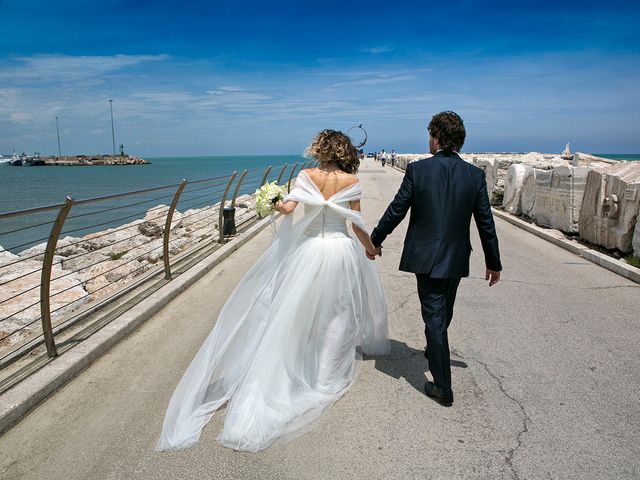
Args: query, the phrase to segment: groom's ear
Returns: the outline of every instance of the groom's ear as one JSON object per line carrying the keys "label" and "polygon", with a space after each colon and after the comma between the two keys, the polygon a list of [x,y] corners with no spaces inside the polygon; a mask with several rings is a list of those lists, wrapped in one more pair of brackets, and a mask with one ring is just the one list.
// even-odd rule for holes
{"label": "groom's ear", "polygon": [[429,135],[429,148],[431,153],[434,154],[440,149],[439,141],[435,138],[433,136]]}

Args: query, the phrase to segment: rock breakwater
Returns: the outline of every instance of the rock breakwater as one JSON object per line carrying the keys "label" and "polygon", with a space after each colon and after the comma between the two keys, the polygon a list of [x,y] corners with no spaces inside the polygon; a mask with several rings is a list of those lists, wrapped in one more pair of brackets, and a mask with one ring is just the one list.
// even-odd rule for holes
{"label": "rock breakwater", "polygon": [[129,165],[141,165],[150,164],[150,162],[142,158],[134,156],[126,155],[123,156],[119,155],[114,156],[110,155],[80,155],[76,156],[50,157],[44,159],[44,166],[106,166]]}
{"label": "rock breakwater", "polygon": [[[624,255],[640,256],[640,162],[624,162],[606,159],[585,153],[563,154],[557,155],[531,152],[527,153],[470,153],[461,155],[464,160],[484,170],[491,204],[513,215],[525,216],[539,225],[559,230],[570,235],[578,236],[588,242]],[[405,170],[407,163],[431,156],[422,154],[400,154],[396,165]]]}
{"label": "rock breakwater", "polygon": [[[151,270],[162,268],[163,252],[163,237],[168,205],[158,205],[148,210],[144,217],[118,227],[88,234],[81,237],[63,237],[58,242],[53,262],[50,299],[53,325],[58,323],[71,313],[88,304],[104,299]],[[0,348],[40,333],[40,289],[42,266],[46,244],[42,243],[16,254],[0,249],[0,320],[0,338],[19,330],[0,343]],[[174,256],[198,245],[218,241],[219,204],[200,208],[174,212],[170,229],[169,255]],[[236,200],[236,220],[238,224],[254,217],[254,195],[241,195]]]}

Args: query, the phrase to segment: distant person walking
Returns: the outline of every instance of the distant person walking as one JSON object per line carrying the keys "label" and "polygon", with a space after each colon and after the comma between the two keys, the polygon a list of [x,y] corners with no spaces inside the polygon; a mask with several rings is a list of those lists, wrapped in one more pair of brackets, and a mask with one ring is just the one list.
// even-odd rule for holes
{"label": "distant person walking", "polygon": [[387,155],[384,149],[382,149],[380,155],[380,160],[383,167],[386,165]]}
{"label": "distant person walking", "polygon": [[391,166],[394,167],[395,167],[396,161],[396,154],[394,150],[392,150],[391,153],[390,158],[391,156]]}

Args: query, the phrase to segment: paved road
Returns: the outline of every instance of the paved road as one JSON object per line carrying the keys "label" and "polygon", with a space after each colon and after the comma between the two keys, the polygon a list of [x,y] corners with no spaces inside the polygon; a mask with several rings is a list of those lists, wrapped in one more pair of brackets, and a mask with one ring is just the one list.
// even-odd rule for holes
{"label": "paved road", "polygon": [[[450,335],[453,349],[455,406],[445,410],[421,393],[427,364],[421,353],[424,343],[414,278],[397,270],[405,223],[386,241],[384,258],[377,260],[388,295],[393,352],[389,358],[363,361],[359,379],[351,391],[324,416],[315,429],[290,443],[256,454],[233,452],[214,443],[222,425],[223,413],[216,415],[204,431],[199,445],[181,452],[152,452],[172,390],[211,327],[216,315],[233,286],[270,242],[270,231],[264,231],[70,383],[0,439],[0,478],[5,479],[411,479],[620,479],[640,477],[640,355],[640,286],[501,221],[497,221],[505,269],[503,282],[489,290],[482,278],[484,272],[478,239],[474,238],[471,277],[462,282]],[[402,173],[367,161],[362,168],[365,218],[373,225],[400,184]]]}

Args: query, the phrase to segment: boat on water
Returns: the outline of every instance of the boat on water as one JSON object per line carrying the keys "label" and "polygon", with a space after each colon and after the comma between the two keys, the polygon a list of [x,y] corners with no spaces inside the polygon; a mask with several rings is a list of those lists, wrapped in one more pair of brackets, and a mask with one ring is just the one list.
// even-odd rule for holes
{"label": "boat on water", "polygon": [[22,164],[22,159],[17,155],[15,150],[14,149],[12,156],[4,155],[0,154],[0,165],[17,166],[21,166]]}
{"label": "boat on water", "polygon": [[0,164],[8,165],[13,166],[44,166],[45,162],[40,156],[39,152],[34,153],[34,155],[27,155],[24,151],[21,155],[16,155],[14,151],[13,157],[8,157],[0,156]]}

